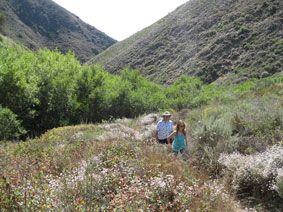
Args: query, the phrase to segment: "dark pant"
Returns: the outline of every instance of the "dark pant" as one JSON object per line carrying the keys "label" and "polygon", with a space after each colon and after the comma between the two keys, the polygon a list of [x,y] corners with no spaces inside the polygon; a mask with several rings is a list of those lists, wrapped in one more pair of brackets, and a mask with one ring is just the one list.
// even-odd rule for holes
{"label": "dark pant", "polygon": [[[159,143],[162,144],[168,144],[168,143],[167,139],[158,139]],[[174,140],[170,139],[170,143],[174,142],[172,141]]]}
{"label": "dark pant", "polygon": [[179,155],[177,154],[180,153],[183,155],[183,160],[186,161],[187,159],[187,152],[185,148],[183,149],[182,149],[178,151],[174,151],[175,156]]}
{"label": "dark pant", "polygon": [[158,139],[159,143],[162,144],[168,144],[167,139]]}

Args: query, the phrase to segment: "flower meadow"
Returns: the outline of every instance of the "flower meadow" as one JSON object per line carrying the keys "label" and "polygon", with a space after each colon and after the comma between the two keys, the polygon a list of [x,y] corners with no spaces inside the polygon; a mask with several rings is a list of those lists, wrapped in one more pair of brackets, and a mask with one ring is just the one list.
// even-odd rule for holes
{"label": "flower meadow", "polygon": [[[141,141],[136,142],[135,137],[130,135],[124,140],[120,135],[110,136],[108,131],[102,129],[112,126],[110,124],[102,125],[82,125],[57,128],[47,132],[39,138],[18,143],[2,143],[0,152],[1,164],[0,199],[1,212],[8,211],[238,211],[239,207],[237,202],[233,200],[223,186],[215,180],[210,180],[196,170],[191,168],[179,158],[170,153],[166,147]],[[112,125],[115,133],[117,124]],[[139,126],[135,125],[133,129],[138,130]],[[126,125],[118,124],[128,129]],[[97,140],[98,136],[102,140]]]}

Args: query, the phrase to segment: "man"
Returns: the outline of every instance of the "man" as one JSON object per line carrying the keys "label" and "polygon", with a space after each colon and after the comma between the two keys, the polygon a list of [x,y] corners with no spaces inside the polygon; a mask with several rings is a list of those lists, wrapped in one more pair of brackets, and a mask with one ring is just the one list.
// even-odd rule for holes
{"label": "man", "polygon": [[159,143],[164,144],[168,144],[167,139],[167,138],[173,131],[173,124],[171,120],[170,119],[171,115],[170,112],[167,111],[162,115],[163,119],[158,122],[156,128],[156,141]]}

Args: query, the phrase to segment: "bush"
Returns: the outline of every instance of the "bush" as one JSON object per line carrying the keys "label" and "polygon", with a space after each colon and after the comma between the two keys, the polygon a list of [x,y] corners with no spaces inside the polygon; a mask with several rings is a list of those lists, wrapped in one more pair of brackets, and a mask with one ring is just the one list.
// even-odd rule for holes
{"label": "bush", "polygon": [[205,103],[209,100],[200,100],[194,101],[194,97],[195,98],[199,96],[202,85],[203,84],[199,78],[195,77],[190,77],[183,75],[176,81],[175,81],[173,85],[169,86],[166,90],[166,96],[170,101],[170,106],[176,110],[180,110],[184,108],[191,108],[199,106],[199,104],[204,103]]}
{"label": "bush", "polygon": [[231,153],[235,151],[246,154],[252,154],[256,152],[263,152],[271,145],[278,144],[281,140],[282,136],[283,118],[283,108],[281,94],[271,93],[273,94],[264,95],[266,91],[261,91],[263,96],[253,96],[257,93],[245,90],[241,94],[242,98],[235,101],[231,104],[225,103],[212,105],[201,110],[203,112],[198,112],[199,116],[194,118],[193,123],[189,123],[192,128],[192,134],[194,141],[194,145],[193,154],[195,154],[197,163],[200,163],[208,169],[213,171],[219,169],[219,164],[216,162],[221,153]]}
{"label": "bush", "polygon": [[4,14],[0,13],[0,31],[2,31],[2,27],[4,23],[5,19],[5,18]]}
{"label": "bush", "polygon": [[238,153],[228,154],[222,154],[218,161],[224,168],[225,177],[227,181],[232,183],[232,188],[241,193],[249,192],[250,194],[255,196],[259,198],[273,198],[274,192],[278,193],[276,195],[283,198],[283,174],[282,170],[283,162],[283,146],[275,146],[262,153],[258,153],[253,155],[246,156]]}
{"label": "bush", "polygon": [[239,139],[238,135],[233,135],[233,114],[230,112],[228,107],[218,106],[219,107],[208,108],[203,111],[201,118],[192,133],[195,140],[195,149],[194,149],[196,156],[201,164],[204,164],[206,169],[214,172],[218,170],[218,166],[217,161],[221,153],[226,152],[232,152],[236,150],[238,146]]}
{"label": "bush", "polygon": [[275,188],[281,198],[283,198],[283,168],[279,168],[278,170],[277,168],[277,172],[276,183]]}
{"label": "bush", "polygon": [[25,133],[27,132],[21,127],[21,123],[18,119],[17,121],[17,116],[10,110],[6,108],[3,108],[0,104],[0,140],[7,140],[9,139],[16,138]]}
{"label": "bush", "polygon": [[234,128],[236,132],[244,136],[253,135],[267,134],[274,130],[283,126],[282,117],[283,112],[282,103],[280,103],[283,99],[276,95],[268,95],[263,98],[255,98],[251,100],[253,101],[247,100],[242,101],[244,102],[240,102],[232,109],[238,118],[234,120]]}

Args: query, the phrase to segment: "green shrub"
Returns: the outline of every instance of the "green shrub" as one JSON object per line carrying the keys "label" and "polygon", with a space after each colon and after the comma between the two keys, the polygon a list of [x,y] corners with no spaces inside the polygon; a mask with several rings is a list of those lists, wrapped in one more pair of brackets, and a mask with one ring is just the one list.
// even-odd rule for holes
{"label": "green shrub", "polygon": [[26,133],[26,131],[21,127],[21,123],[18,119],[17,121],[17,116],[10,110],[7,108],[3,108],[0,104],[0,140],[6,140],[10,139],[17,138],[21,135]]}
{"label": "green shrub", "polygon": [[247,28],[249,27],[243,26],[240,28],[239,34],[245,34],[249,32],[250,30]]}
{"label": "green shrub", "polygon": [[5,18],[4,14],[0,13],[0,31],[2,31],[3,23],[4,25]]}
{"label": "green shrub", "polygon": [[[276,190],[281,198],[283,198],[283,174],[281,173],[280,172],[280,177],[276,177],[279,179],[277,179],[276,188],[275,186]],[[282,173],[282,168],[281,171]]]}
{"label": "green shrub", "polygon": [[[202,109],[202,112],[198,112],[198,116],[194,118],[194,122],[190,121],[190,126],[192,126],[192,134],[194,141],[194,153],[199,162],[203,164],[208,168],[213,167],[217,169],[218,165],[216,161],[221,153],[231,153],[235,151],[247,154],[252,154],[258,151],[265,151],[269,145],[277,144],[281,141],[282,135],[282,130],[283,110],[281,89],[280,84],[273,85],[271,92],[271,87],[265,88],[262,85],[262,80],[250,82],[239,85],[232,89],[233,95],[237,95],[238,99],[235,98],[231,103],[223,101],[219,102]],[[266,83],[270,82],[269,86],[272,85],[272,78],[268,77],[263,79]],[[215,102],[217,98],[211,98]],[[226,95],[229,95],[228,89]],[[226,94],[223,91],[221,95]],[[273,78],[277,80],[280,78]]]}
{"label": "green shrub", "polygon": [[176,110],[180,110],[184,108],[192,108],[200,106],[200,104],[205,103],[209,100],[199,99],[198,101],[194,101],[194,98],[198,97],[200,93],[200,89],[202,88],[202,82],[199,78],[195,77],[190,77],[183,75],[179,78],[179,79],[175,81],[173,85],[168,87],[166,90],[166,94],[165,94],[170,103],[170,107],[176,109]]}
{"label": "green shrub", "polygon": [[192,131],[192,134],[194,138],[194,148],[193,152],[199,163],[200,163],[209,171],[213,172],[217,172],[219,167],[217,161],[221,153],[226,152],[226,153],[230,152],[231,153],[237,149],[239,141],[238,135],[233,135],[233,113],[231,113],[228,107],[222,106],[218,106],[216,107],[208,108],[203,111],[201,117],[196,126]]}
{"label": "green shrub", "polygon": [[202,112],[202,116],[198,126],[195,131],[196,135],[199,135],[200,141],[203,143],[207,143],[212,146],[215,146],[219,140],[224,139],[228,139],[229,137],[232,133],[232,124],[231,126],[233,116],[228,107],[222,106],[219,106],[215,107],[211,107],[206,109]]}
{"label": "green shrub", "polygon": [[233,90],[234,93],[237,94],[252,90],[256,86],[254,82],[250,81],[251,82],[248,82],[238,85],[235,86]]}

